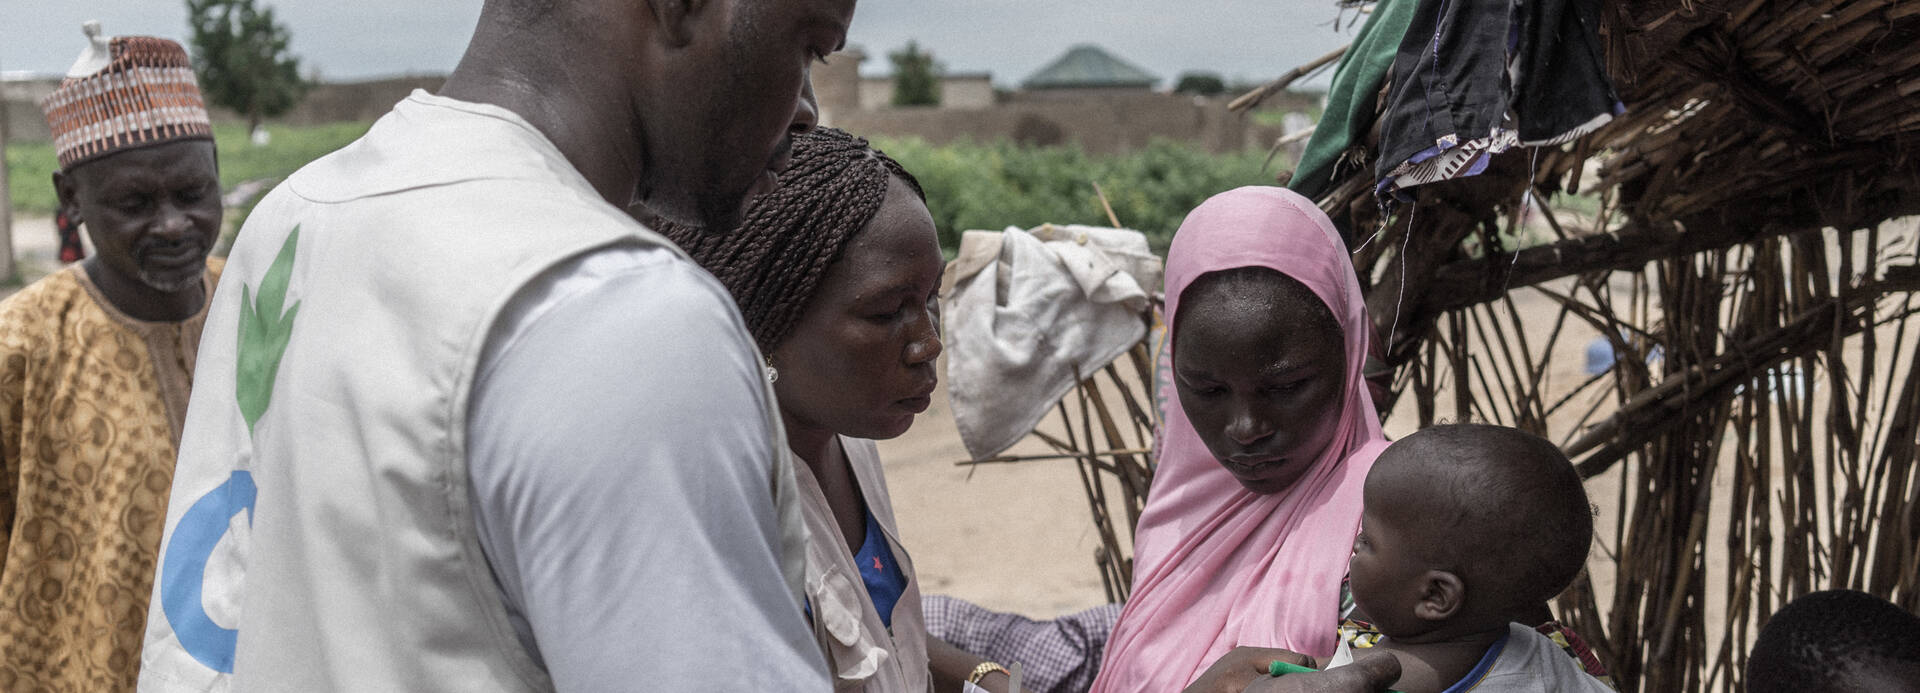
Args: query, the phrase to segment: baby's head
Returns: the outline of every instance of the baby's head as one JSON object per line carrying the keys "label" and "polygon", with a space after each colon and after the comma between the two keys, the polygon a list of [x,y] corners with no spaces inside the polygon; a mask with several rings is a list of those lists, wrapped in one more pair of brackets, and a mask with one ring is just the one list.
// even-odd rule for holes
{"label": "baby's head", "polygon": [[1767,621],[1750,653],[1746,670],[1747,690],[1753,693],[1793,692],[1798,693],[1907,692],[1920,691],[1920,618],[1885,600],[1863,592],[1848,590],[1833,590],[1807,594],[1781,608]]}
{"label": "baby's head", "polygon": [[1439,640],[1503,627],[1522,611],[1540,605],[1570,584],[1583,566],[1593,536],[1592,514],[1581,480],[1566,456],[1548,441],[1514,428],[1460,423],[1429,428],[1395,442],[1376,461],[1365,483],[1363,517],[1350,570],[1351,590],[1360,612],[1388,637],[1409,641]]}

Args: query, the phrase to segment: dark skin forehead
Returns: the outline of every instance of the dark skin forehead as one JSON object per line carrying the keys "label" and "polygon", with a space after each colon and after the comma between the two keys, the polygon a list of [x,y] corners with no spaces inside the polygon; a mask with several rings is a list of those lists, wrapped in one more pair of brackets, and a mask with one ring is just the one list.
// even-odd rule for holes
{"label": "dark skin forehead", "polygon": [[1455,515],[1433,489],[1451,484],[1452,474],[1447,465],[1431,456],[1434,452],[1413,439],[1398,442],[1382,452],[1376,460],[1365,482],[1363,493],[1367,513],[1389,519],[1403,528],[1410,529],[1421,524],[1416,519]]}
{"label": "dark skin forehead", "polygon": [[183,140],[117,152],[82,163],[67,170],[64,174],[76,185],[77,191],[83,196],[101,194],[111,187],[124,186],[160,187],[188,182],[201,182],[218,179],[218,165],[213,142],[206,140]]}
{"label": "dark skin forehead", "polygon": [[[1176,366],[1196,375],[1208,375],[1206,365],[1215,362],[1258,363],[1261,376],[1277,377],[1296,369],[1316,364],[1299,362],[1299,356],[1324,357],[1329,352],[1344,356],[1344,339],[1326,306],[1306,286],[1276,273],[1269,274],[1243,269],[1205,275],[1190,285],[1182,295],[1176,320],[1175,349]],[[1180,339],[1191,332],[1197,337],[1223,336],[1229,339]],[[1276,340],[1301,348],[1272,348]],[[1275,359],[1275,353],[1298,356]]]}
{"label": "dark skin forehead", "polygon": [[1436,566],[1458,570],[1460,562],[1451,549],[1461,546],[1459,542],[1449,540],[1452,535],[1463,529],[1455,524],[1460,514],[1457,504],[1462,500],[1445,491],[1454,487],[1452,475],[1435,465],[1429,465],[1419,449],[1391,446],[1376,459],[1363,487],[1363,502],[1368,523],[1388,523],[1413,540],[1408,546],[1420,548],[1418,558]]}
{"label": "dark skin forehead", "polygon": [[937,234],[926,206],[906,183],[895,176],[889,176],[888,187],[881,205],[875,215],[847,245],[823,278],[820,295],[830,301],[844,302],[857,310],[869,302],[884,302],[901,294],[924,299],[929,277],[936,284],[944,265],[944,258],[940,251]]}

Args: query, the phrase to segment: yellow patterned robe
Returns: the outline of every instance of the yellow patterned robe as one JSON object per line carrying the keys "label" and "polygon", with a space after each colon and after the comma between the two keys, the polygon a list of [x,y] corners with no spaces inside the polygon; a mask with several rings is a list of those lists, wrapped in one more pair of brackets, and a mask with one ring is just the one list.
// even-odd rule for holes
{"label": "yellow patterned robe", "polygon": [[[134,320],[110,305],[77,264],[47,277],[0,302],[0,692],[133,691],[168,495],[205,311],[184,321],[162,323]],[[224,261],[212,259],[206,279],[209,298]]]}

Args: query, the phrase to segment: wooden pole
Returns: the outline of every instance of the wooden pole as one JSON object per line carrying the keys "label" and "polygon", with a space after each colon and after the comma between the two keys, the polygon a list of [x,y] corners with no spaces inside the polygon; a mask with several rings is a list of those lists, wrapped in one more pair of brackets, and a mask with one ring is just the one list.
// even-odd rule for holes
{"label": "wooden pole", "polygon": [[18,276],[15,261],[11,227],[13,212],[10,195],[9,171],[6,162],[6,155],[8,140],[8,106],[4,93],[0,93],[0,282],[12,283]]}
{"label": "wooden pole", "polygon": [[1094,181],[1092,184],[1095,190],[1099,200],[1113,228],[1123,228],[1117,218],[1104,191],[1098,182]]}
{"label": "wooden pole", "polygon": [[1278,78],[1234,99],[1228,106],[1230,111],[1243,111],[1257,106],[1271,95],[1284,89],[1293,82],[1326,66],[1341,58],[1349,47],[1343,46],[1304,65],[1299,66]]}

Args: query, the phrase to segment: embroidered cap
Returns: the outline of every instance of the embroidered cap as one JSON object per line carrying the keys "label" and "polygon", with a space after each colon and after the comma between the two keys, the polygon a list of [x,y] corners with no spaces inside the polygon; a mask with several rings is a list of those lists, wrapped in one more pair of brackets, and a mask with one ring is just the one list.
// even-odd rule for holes
{"label": "embroidered cap", "polygon": [[40,102],[52,133],[59,163],[63,171],[109,153],[184,139],[213,139],[209,116],[186,51],[179,43],[163,38],[139,36],[101,37],[99,23],[90,21],[82,27],[90,42],[57,89]]}

